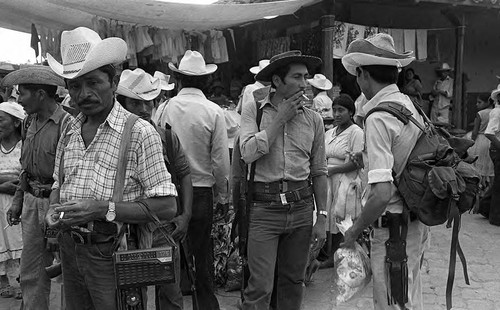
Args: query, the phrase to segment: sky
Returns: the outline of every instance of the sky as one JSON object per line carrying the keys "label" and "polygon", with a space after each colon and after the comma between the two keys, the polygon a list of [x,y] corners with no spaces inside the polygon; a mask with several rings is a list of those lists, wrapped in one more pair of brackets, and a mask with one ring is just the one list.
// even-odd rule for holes
{"label": "sky", "polygon": [[0,42],[2,42],[2,48],[0,48],[0,62],[7,62],[15,64],[20,64],[27,63],[29,60],[32,64],[36,62],[34,50],[30,46],[31,34],[11,30],[3,28],[0,28]]}

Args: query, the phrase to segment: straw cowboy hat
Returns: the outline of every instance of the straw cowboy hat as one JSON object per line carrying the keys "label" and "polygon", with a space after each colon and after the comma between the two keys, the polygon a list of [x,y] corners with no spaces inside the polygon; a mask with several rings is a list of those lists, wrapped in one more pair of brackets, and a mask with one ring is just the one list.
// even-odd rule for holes
{"label": "straw cowboy hat", "polygon": [[492,90],[490,97],[490,98],[496,102],[498,102],[497,97],[500,93],[500,84],[499,84],[496,89]]}
{"label": "straw cowboy hat", "polygon": [[453,71],[453,68],[450,67],[448,63],[441,63],[443,64],[439,67],[435,69],[435,70],[439,72],[446,71]]}
{"label": "straw cowboy hat", "polygon": [[170,62],[168,65],[170,69],[174,71],[185,75],[194,76],[198,76],[209,75],[217,70],[217,65],[213,64],[206,64],[204,58],[199,52],[195,51],[187,50],[184,55],[179,64],[177,69],[174,64]]}
{"label": "straw cowboy hat", "polygon": [[261,60],[260,59],[258,66],[251,67],[249,70],[252,74],[256,75],[257,74],[268,65],[269,65],[270,61],[271,60],[265,59]]}
{"label": "straw cowboy hat", "polygon": [[24,110],[22,106],[19,104],[15,102],[3,102],[1,103],[0,104],[0,111],[2,111],[20,120],[24,119],[26,115]]}
{"label": "straw cowboy hat", "polygon": [[40,84],[47,85],[60,86],[65,87],[65,83],[63,79],[59,76],[48,66],[35,65],[29,67],[23,68],[12,72],[5,76],[5,77],[2,81],[2,86],[10,86],[24,84]]}
{"label": "straw cowboy hat", "polygon": [[315,74],[313,78],[314,79],[309,79],[307,80],[309,84],[318,89],[327,91],[331,89],[333,85],[331,81],[330,81],[322,74]]}
{"label": "straw cowboy hat", "polygon": [[105,65],[119,63],[126,60],[127,50],[127,45],[125,41],[120,38],[113,37],[102,40],[96,32],[88,28],[83,27],[79,27],[70,31],[63,31],[61,37],[61,46],[62,64],[55,60],[54,57],[47,53],[47,58],[49,65],[57,74],[66,79],[72,79],[83,75],[100,67]]}
{"label": "straw cowboy hat", "polygon": [[138,68],[132,71],[132,70],[127,69],[123,71],[120,77],[120,81],[117,87],[116,93],[130,98],[141,100],[149,101],[155,99],[159,95],[161,91],[160,84],[161,83],[160,79],[154,78],[149,74],[142,69]]}
{"label": "straw cowboy hat", "polygon": [[174,89],[175,85],[174,83],[168,83],[170,79],[170,75],[165,74],[159,71],[156,71],[153,77],[160,80],[160,86],[161,90],[169,91]]}
{"label": "straw cowboy hat", "polygon": [[347,54],[342,57],[342,63],[346,70],[352,75],[356,75],[356,68],[358,67],[370,65],[377,65],[394,66],[399,68],[404,67],[411,63],[414,59],[412,50],[401,54],[395,51],[394,42],[393,38],[389,34],[380,33],[366,39],[358,39],[351,42],[347,50]]}
{"label": "straw cowboy hat", "polygon": [[320,58],[312,56],[306,55],[302,55],[301,51],[295,50],[282,53],[274,56],[270,59],[270,63],[264,68],[255,76],[255,80],[260,81],[270,82],[272,77],[274,73],[278,68],[286,66],[292,63],[302,63],[306,65],[310,71],[321,65],[322,61]]}

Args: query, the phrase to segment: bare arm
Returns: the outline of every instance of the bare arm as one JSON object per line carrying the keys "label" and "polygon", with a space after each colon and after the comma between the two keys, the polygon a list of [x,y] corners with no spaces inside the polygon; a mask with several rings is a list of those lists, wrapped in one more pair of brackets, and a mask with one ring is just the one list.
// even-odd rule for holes
{"label": "bare arm", "polygon": [[345,173],[357,170],[358,169],[356,165],[352,162],[351,161],[340,165],[336,165],[328,166],[328,174],[329,176],[335,174],[341,173]]}
{"label": "bare arm", "polygon": [[490,140],[492,145],[498,150],[500,150],[500,141],[495,135],[491,134],[485,134],[486,137]]}
{"label": "bare arm", "polygon": [[479,114],[477,114],[475,119],[471,137],[473,141],[474,140],[475,141],[478,135],[480,124],[481,124],[481,120]]}

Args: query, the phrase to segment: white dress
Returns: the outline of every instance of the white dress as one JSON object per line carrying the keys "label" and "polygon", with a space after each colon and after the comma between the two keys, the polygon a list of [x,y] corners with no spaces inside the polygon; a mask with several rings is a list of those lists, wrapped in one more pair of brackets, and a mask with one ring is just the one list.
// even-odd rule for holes
{"label": "white dress", "polygon": [[[362,129],[358,125],[353,124],[341,133],[337,135],[337,126],[329,130],[325,133],[325,149],[328,167],[337,165],[341,165],[349,161],[348,152],[361,152],[364,147],[364,134]],[[328,214],[326,226],[326,230],[333,234],[338,233],[339,231],[336,225],[337,220],[334,215],[336,198],[341,178],[344,176],[348,177],[352,179],[356,178],[358,171],[357,170],[346,173],[335,174],[328,176],[328,185],[327,208]]]}

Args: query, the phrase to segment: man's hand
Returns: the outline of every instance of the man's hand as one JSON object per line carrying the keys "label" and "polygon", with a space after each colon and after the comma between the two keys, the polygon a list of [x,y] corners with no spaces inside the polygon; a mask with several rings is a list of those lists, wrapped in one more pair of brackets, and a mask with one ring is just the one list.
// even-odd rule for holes
{"label": "man's hand", "polygon": [[8,224],[11,226],[16,225],[20,223],[20,218],[22,211],[22,205],[14,204],[12,204],[12,205],[9,209],[6,214]]}
{"label": "man's hand", "polygon": [[229,204],[227,203],[221,204],[223,203],[217,203],[214,214],[214,222],[216,222],[220,221],[224,219],[227,220],[227,217],[229,209]]}
{"label": "man's hand", "polygon": [[278,112],[276,118],[278,122],[284,124],[293,119],[296,115],[300,113],[304,103],[305,98],[303,97],[304,91],[299,91],[291,97],[284,101],[278,105]]}
{"label": "man's hand", "polygon": [[172,219],[171,224],[172,222],[175,226],[175,230],[172,232],[172,236],[175,241],[182,242],[185,240],[187,234],[189,223],[190,218],[184,215],[180,215]]}
{"label": "man's hand", "polygon": [[355,243],[358,237],[358,236],[353,234],[352,228],[349,228],[345,233],[344,237],[344,241],[340,244],[340,247],[345,248],[355,249]]}
{"label": "man's hand", "polygon": [[10,195],[14,195],[18,187],[19,181],[17,180],[13,180],[15,181],[7,181],[1,184],[0,187],[0,193],[2,193]]}
{"label": "man's hand", "polygon": [[317,243],[323,242],[326,238],[326,232],[325,227],[326,217],[323,215],[318,215],[317,219],[312,231],[311,240],[313,242],[319,242]]}
{"label": "man's hand", "polygon": [[67,225],[72,226],[77,225],[84,224],[97,219],[104,219],[108,208],[108,201],[99,201],[93,200],[87,199],[89,200],[77,200],[69,201],[55,208],[55,212],[60,213],[64,212],[64,216],[60,219],[61,223]]}

